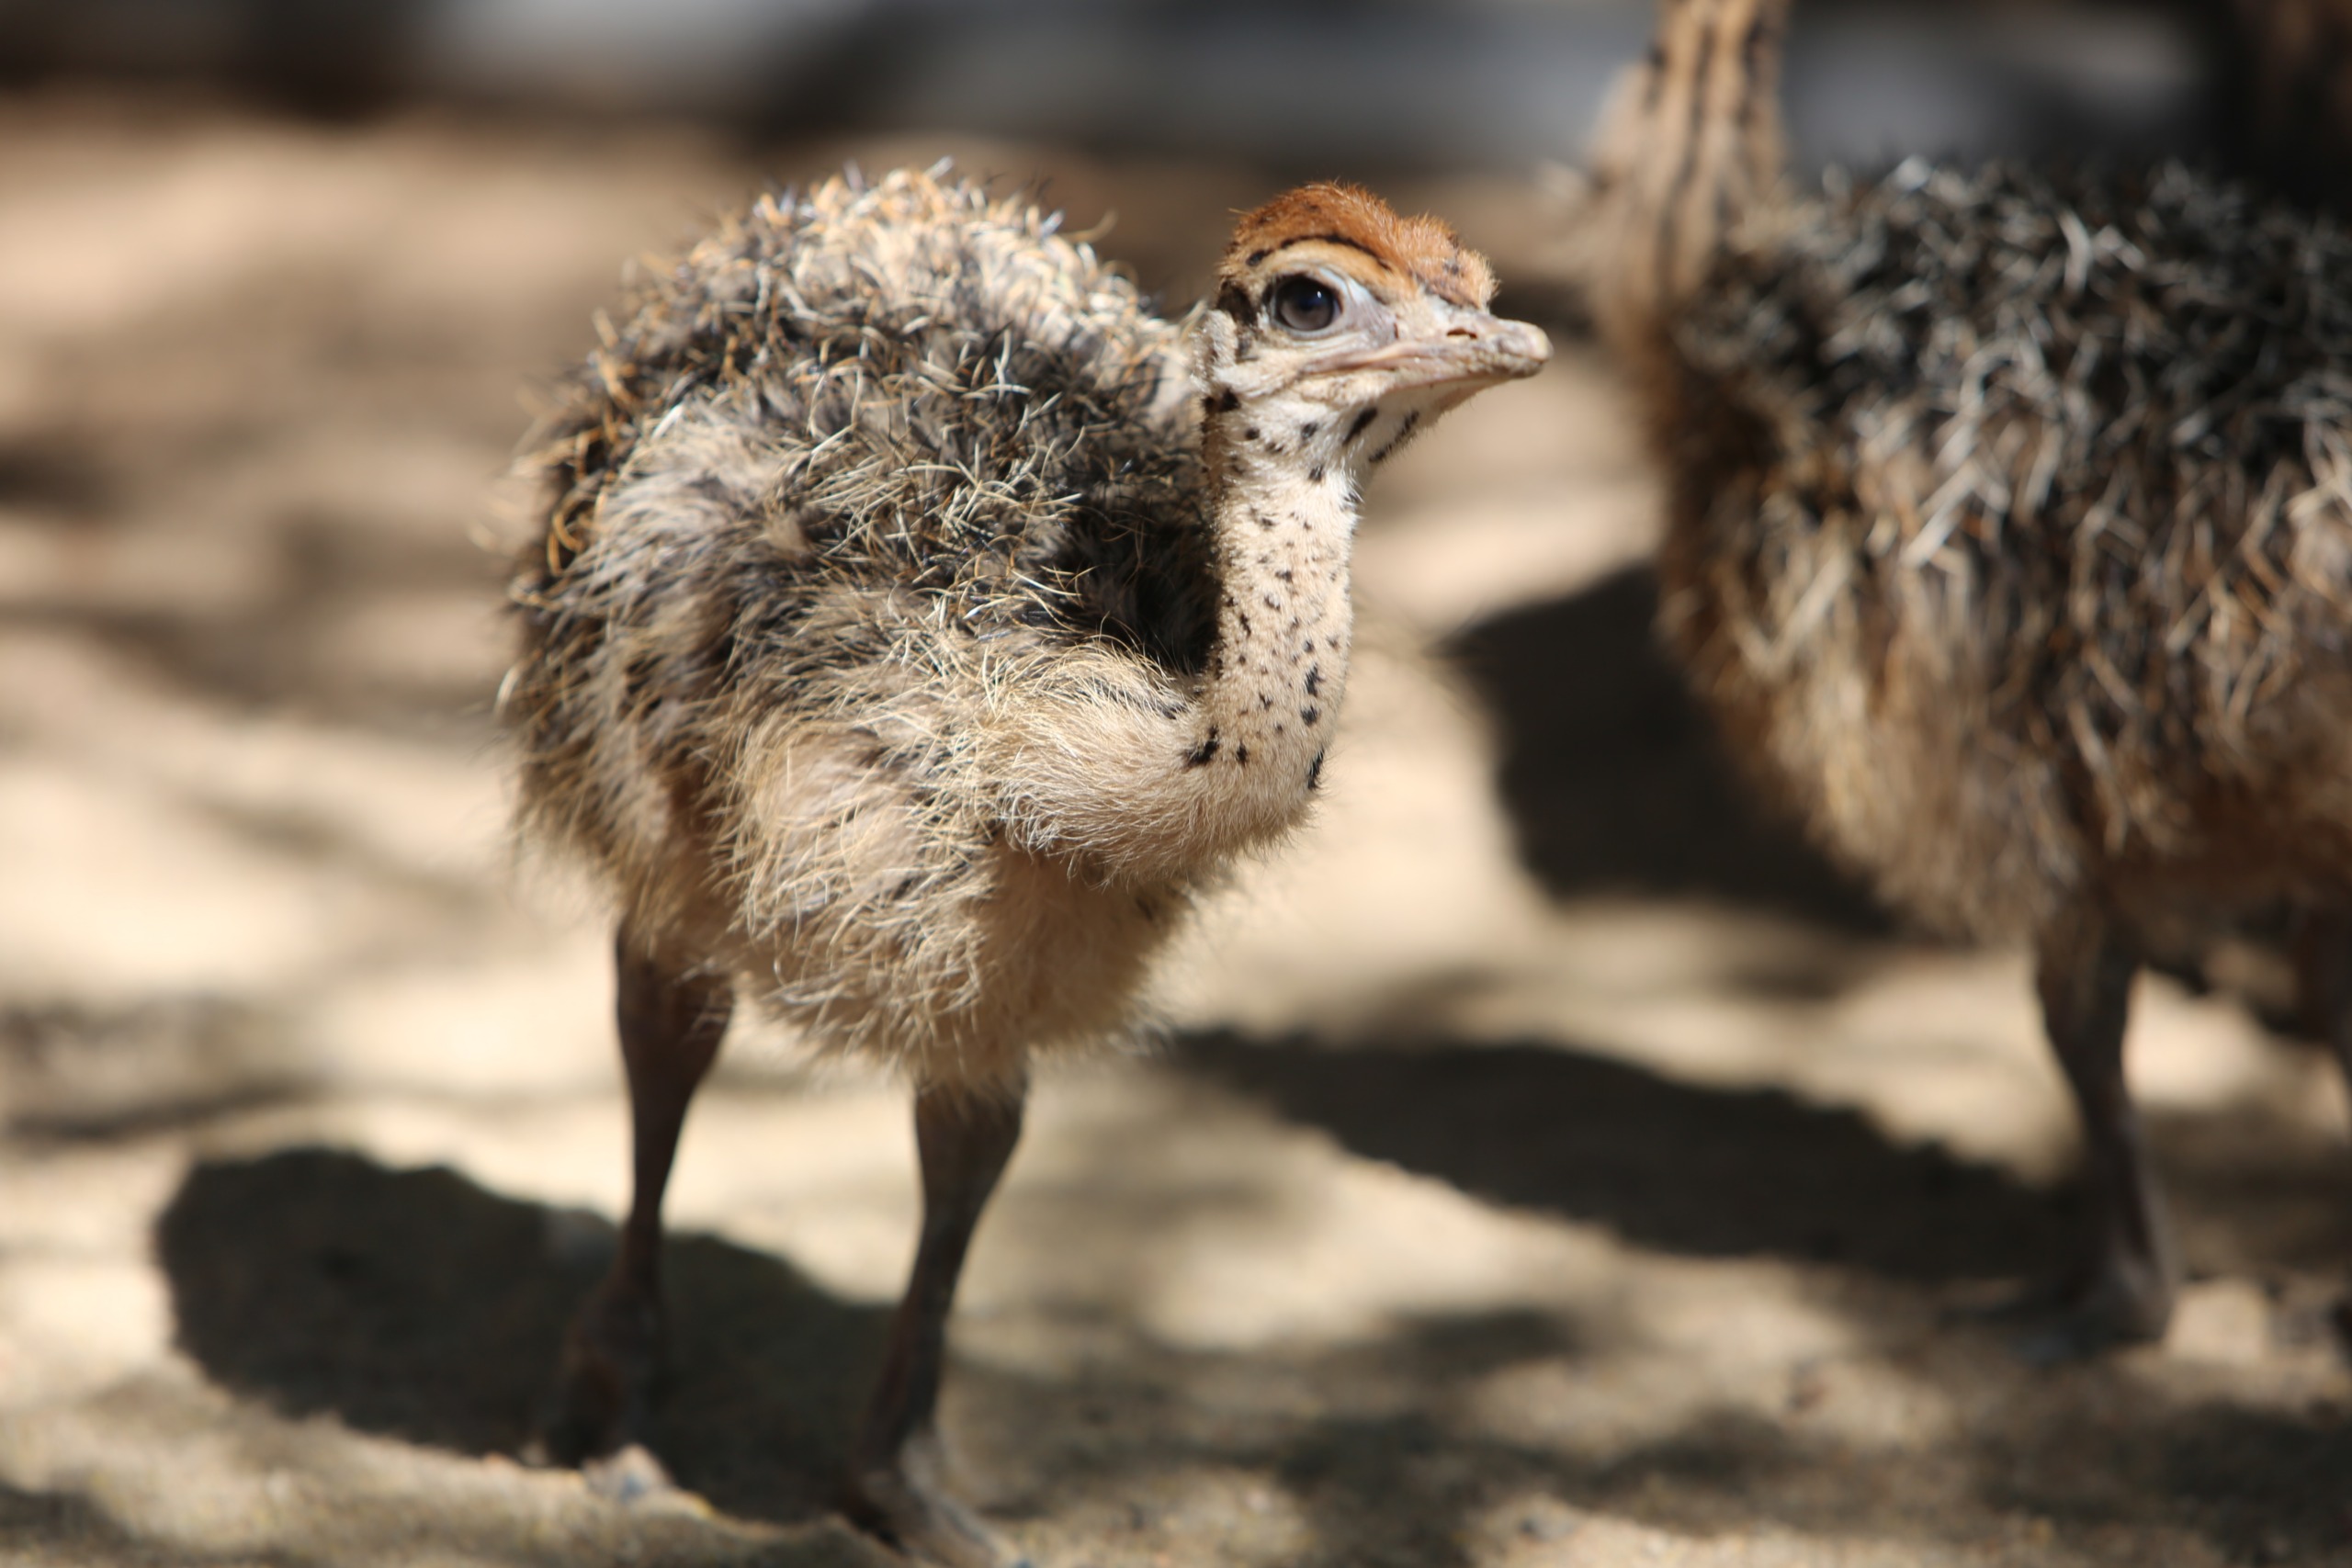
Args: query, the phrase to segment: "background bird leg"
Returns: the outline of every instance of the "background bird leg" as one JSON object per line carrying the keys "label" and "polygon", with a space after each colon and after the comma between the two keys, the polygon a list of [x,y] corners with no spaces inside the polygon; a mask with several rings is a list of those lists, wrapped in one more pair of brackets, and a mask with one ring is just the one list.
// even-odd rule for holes
{"label": "background bird leg", "polygon": [[961,1568],[997,1568],[1010,1560],[976,1517],[944,1490],[944,1456],[935,1424],[945,1324],[971,1235],[1020,1136],[1025,1084],[1007,1093],[935,1087],[919,1092],[914,1110],[924,1197],[921,1240],[906,1292],[892,1321],[881,1372],[852,1454],[844,1507],[854,1518],[919,1558]]}
{"label": "background bird leg", "polygon": [[2345,1077],[2348,1096],[2352,1096],[2352,907],[2332,900],[2299,909],[2295,929],[2293,953],[2300,1026],[2312,1037],[2326,1043],[2333,1051]]}
{"label": "background bird leg", "polygon": [[2176,1251],[2150,1170],[2143,1130],[2124,1077],[2123,1044],[2131,986],[2139,966],[2138,953],[2103,913],[2085,908],[2053,924],[2036,945],[2036,981],[2047,1033],[2075,1101],[2084,1138],[2085,1172],[2092,1202],[2093,1243],[2078,1274],[2067,1280],[2054,1353],[2088,1353],[2109,1345],[2161,1338],[2171,1314],[2178,1273]]}
{"label": "background bird leg", "polygon": [[624,928],[616,943],[617,1026],[632,1110],[633,1199],[611,1269],[575,1318],[566,1341],[553,1407],[542,1438],[552,1458],[568,1463],[608,1452],[645,1437],[653,1384],[662,1353],[663,1314],[661,1290],[662,1204],[687,1106],[716,1056],[733,1008],[729,980],[664,953]]}

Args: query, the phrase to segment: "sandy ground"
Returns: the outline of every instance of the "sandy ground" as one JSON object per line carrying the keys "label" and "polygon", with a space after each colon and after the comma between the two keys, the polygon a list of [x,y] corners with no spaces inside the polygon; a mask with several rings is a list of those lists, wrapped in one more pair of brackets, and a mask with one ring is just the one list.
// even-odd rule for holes
{"label": "sandy ground", "polygon": [[[2070,1132],[2015,957],[1907,942],[1739,801],[1645,637],[1648,491],[1607,378],[1573,345],[1541,380],[1491,395],[1383,476],[1361,546],[1367,647],[1319,825],[1210,912],[1165,979],[1159,1053],[1057,1067],[977,1251],[956,1324],[946,1419],[975,1494],[1041,1567],[2352,1563],[2352,1387],[2326,1317],[2348,1248],[2342,1096],[2313,1052],[2267,1034],[2238,1002],[2143,984],[2134,1056],[2197,1276],[2171,1342],[2090,1366],[2036,1368],[1952,1310],[2061,1255]],[[526,417],[515,393],[576,352],[624,257],[669,245],[763,175],[931,157],[945,141],[743,152],[684,131],[570,131],[425,118],[322,130],[179,108],[0,101],[0,1560],[32,1564],[876,1564],[883,1556],[827,1517],[825,1490],[912,1241],[911,1145],[902,1097],[887,1084],[800,1068],[786,1040],[745,1029],[691,1126],[673,1201],[678,1362],[660,1448],[690,1493],[628,1506],[517,1463],[564,1314],[608,1248],[624,1172],[600,934],[573,896],[510,874],[488,702],[500,671],[493,481]],[[1231,209],[1265,193],[1246,171],[965,146],[981,168],[1054,171],[1053,193],[1154,286],[1189,294]],[[1396,193],[1445,209],[1522,281],[1544,270],[1544,211],[1510,180],[1453,180]]]}

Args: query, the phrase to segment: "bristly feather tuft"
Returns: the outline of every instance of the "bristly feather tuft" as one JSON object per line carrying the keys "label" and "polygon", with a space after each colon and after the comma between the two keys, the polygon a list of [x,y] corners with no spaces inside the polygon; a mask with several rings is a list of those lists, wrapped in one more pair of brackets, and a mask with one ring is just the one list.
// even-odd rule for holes
{"label": "bristly feather tuft", "polygon": [[[513,590],[524,645],[503,705],[520,753],[520,808],[526,837],[584,857],[632,921],[694,931],[722,953],[752,933],[798,932],[799,971],[773,973],[766,999],[840,1045],[984,1050],[991,1041],[951,1038],[987,968],[995,825],[970,788],[969,739],[1001,674],[1059,651],[1115,645],[1134,703],[1164,702],[1206,657],[1216,595],[1182,332],[1148,310],[1136,288],[1032,207],[945,175],[903,172],[764,198],[640,287],[525,459],[544,494],[543,533],[526,551]],[[1038,1043],[1103,1027],[1092,998],[1032,997]],[[1161,922],[1166,910],[1125,908],[1074,937],[1070,968],[1127,924]]]}
{"label": "bristly feather tuft", "polygon": [[531,450],[543,521],[512,586],[522,647],[502,704],[517,750],[523,832],[596,870],[628,943],[729,982],[820,1047],[881,1056],[932,1087],[1005,1088],[1035,1051],[1112,1036],[1136,1003],[1144,966],[1203,886],[1306,819],[1344,689],[1357,474],[1415,428],[1493,379],[1531,373],[1547,351],[1539,333],[1453,301],[1485,299],[1492,275],[1434,220],[1402,220],[1360,190],[1308,186],[1244,220],[1236,254],[1275,244],[1381,297],[1335,341],[1292,329],[1259,299],[1173,325],[1148,310],[1134,286],[1027,201],[994,197],[941,167],[763,199],[637,289]]}
{"label": "bristly feather tuft", "polygon": [[1657,412],[1674,498],[1665,558],[1667,626],[1743,749],[1787,788],[1825,840],[1895,901],[1939,925],[2005,937],[2034,931],[2086,897],[2160,920],[2167,905],[2241,902],[2343,885],[2352,874],[2352,236],[2176,165],[2133,178],[2050,174],[2001,165],[1967,173],[1913,161],[1881,181],[1788,207],[1724,245],[1703,288],[1668,334],[1676,367]]}

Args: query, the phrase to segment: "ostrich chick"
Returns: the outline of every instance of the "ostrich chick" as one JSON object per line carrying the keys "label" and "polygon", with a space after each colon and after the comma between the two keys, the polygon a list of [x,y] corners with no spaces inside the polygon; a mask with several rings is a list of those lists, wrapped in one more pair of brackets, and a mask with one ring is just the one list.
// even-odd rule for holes
{"label": "ostrich chick", "polygon": [[933,1415],[946,1314],[972,1230],[1015,1144],[1032,1055],[1114,1032],[1191,897],[1233,859],[1301,822],[1317,788],[1348,670],[1350,555],[1359,479],[1416,431],[1486,386],[1535,372],[1550,351],[1539,331],[1487,313],[1491,273],[1436,220],[1403,220],[1355,187],[1307,186],[1243,217],[1190,339],[1037,209],[933,172],[763,199],[637,291],[528,461],[544,485],[544,525],[513,588],[523,647],[502,702],[520,758],[520,822],[527,837],[587,863],[615,906],[619,1032],[633,1110],[635,1192],[616,1262],[571,1329],[548,1444],[575,1460],[639,1437],[661,1338],[659,1207],[684,1114],[741,996],[827,1050],[880,1060],[912,1082],[924,1207],[918,1250],[845,1483],[848,1513],[917,1558],[959,1567],[1004,1560],[984,1528],[944,1490]]}
{"label": "ostrich chick", "polygon": [[1774,99],[1786,0],[1665,0],[1657,46],[1622,87],[1603,131],[1580,231],[1595,322],[1637,389],[1669,489],[1660,572],[1662,626],[1737,755],[1892,903],[1947,930],[2031,943],[2046,1030],[2079,1112],[2096,1218],[2095,1244],[2061,1292],[2054,1351],[2160,1337],[2174,1303],[2177,1267],[2123,1078],[2129,985],[2155,934],[2281,896],[2339,904],[2352,883],[2352,244],[2342,231],[2170,164],[2115,178],[1905,163],[1879,183],[1788,189]]}

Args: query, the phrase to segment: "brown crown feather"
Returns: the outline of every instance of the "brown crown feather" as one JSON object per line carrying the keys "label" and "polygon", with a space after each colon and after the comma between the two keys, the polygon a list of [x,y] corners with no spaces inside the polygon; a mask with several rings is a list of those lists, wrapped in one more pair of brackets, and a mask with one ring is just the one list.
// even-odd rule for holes
{"label": "brown crown feather", "polygon": [[1361,251],[1441,298],[1457,305],[1484,308],[1496,291],[1495,278],[1484,256],[1464,246],[1451,227],[1434,217],[1402,218],[1379,197],[1356,185],[1320,181],[1291,190],[1240,218],[1219,271],[1223,282],[1238,282],[1271,256],[1292,244],[1318,241]]}

